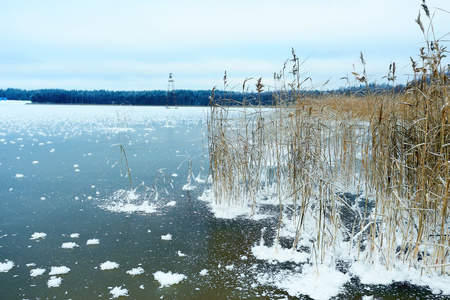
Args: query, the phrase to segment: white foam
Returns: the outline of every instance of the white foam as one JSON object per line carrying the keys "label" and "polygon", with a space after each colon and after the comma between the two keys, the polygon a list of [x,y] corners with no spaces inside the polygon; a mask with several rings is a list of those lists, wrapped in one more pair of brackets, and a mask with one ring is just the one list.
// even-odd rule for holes
{"label": "white foam", "polygon": [[168,272],[158,271],[154,273],[153,273],[155,280],[157,280],[160,284],[160,288],[169,286],[175,284],[177,284],[186,278],[187,277],[183,274]]}

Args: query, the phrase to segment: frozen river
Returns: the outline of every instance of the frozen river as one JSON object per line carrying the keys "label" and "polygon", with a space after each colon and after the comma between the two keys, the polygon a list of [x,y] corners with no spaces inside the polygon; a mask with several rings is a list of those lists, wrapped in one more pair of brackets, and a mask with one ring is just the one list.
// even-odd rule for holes
{"label": "frozen river", "polygon": [[[277,221],[276,214],[258,219],[241,218],[221,219],[215,217],[207,202],[198,200],[207,186],[208,166],[204,129],[208,108],[189,108],[167,109],[162,107],[32,105],[9,101],[0,103],[0,299],[108,299],[125,295],[133,299],[295,299],[282,284],[284,271],[295,272],[299,267],[295,257],[282,261],[258,258],[254,247],[263,238],[270,242]],[[305,294],[317,299],[326,299],[334,295],[345,298],[396,299],[404,297],[439,298],[426,288],[416,288],[408,284],[396,283],[386,287],[360,284],[357,279],[344,274],[344,282],[334,286],[334,277],[328,282],[314,282],[316,276],[300,278],[293,286],[302,286]]]}

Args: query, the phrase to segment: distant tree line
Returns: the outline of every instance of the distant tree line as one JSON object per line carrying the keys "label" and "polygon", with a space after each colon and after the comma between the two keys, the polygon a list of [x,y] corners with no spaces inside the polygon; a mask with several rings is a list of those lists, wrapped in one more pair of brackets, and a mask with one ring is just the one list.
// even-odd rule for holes
{"label": "distant tree line", "polygon": [[[70,104],[84,104],[137,105],[154,105],[163,106],[168,105],[172,106],[176,105],[185,106],[208,106],[213,95],[213,90],[175,90],[175,98],[167,96],[167,92],[162,90],[144,91],[118,91],[96,90],[91,91],[79,90],[48,89],[30,90],[13,89],[9,88],[5,90],[0,89],[0,97],[16,100],[29,100],[33,103]],[[241,103],[244,98],[250,103],[254,104],[259,103],[266,105],[271,103],[272,99],[272,93],[264,92],[260,94],[252,93],[227,92],[214,90],[214,99],[226,99],[229,105],[235,105]]]}
{"label": "distant tree line", "polygon": [[[239,105],[243,103],[255,105],[273,105],[276,101],[276,95],[272,92],[249,92],[245,93],[239,92],[216,90],[175,90],[175,98],[168,97],[166,91],[159,90],[145,91],[118,91],[96,90],[91,91],[79,90],[48,89],[30,90],[14,89],[10,88],[4,90],[0,88],[0,97],[15,100],[29,100],[33,103],[72,104],[91,104],[114,105],[152,105],[163,106],[167,105],[172,106],[176,105],[185,106],[209,106],[212,97],[221,104],[230,105]],[[381,85],[370,84],[367,86],[363,85],[324,91],[312,90],[308,90],[302,91],[302,95],[306,97],[320,97],[326,95],[358,95],[363,96],[367,93],[396,93],[404,91],[405,86],[399,85],[393,87],[385,84]]]}

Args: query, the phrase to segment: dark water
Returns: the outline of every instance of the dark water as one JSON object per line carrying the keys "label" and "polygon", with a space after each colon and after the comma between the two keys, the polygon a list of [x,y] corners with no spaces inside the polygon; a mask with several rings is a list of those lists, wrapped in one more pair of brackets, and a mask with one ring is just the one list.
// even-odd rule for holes
{"label": "dark water", "polygon": [[[250,248],[261,240],[261,229],[276,223],[276,218],[257,221],[242,219],[226,220],[216,219],[211,213],[206,203],[198,200],[205,187],[205,183],[191,182],[197,188],[190,190],[181,189],[187,182],[190,161],[194,176],[206,180],[208,167],[205,155],[202,120],[183,120],[173,123],[148,121],[115,128],[105,120],[90,122],[55,121],[51,119],[40,122],[4,123],[0,129],[0,263],[10,259],[16,264],[8,273],[0,273],[0,299],[111,299],[110,289],[117,286],[128,289],[129,299],[293,299],[285,292],[270,286],[260,286],[254,275],[263,272],[275,272],[278,267],[252,257]],[[373,295],[378,299],[438,299],[430,291],[400,283],[389,286],[362,286],[355,278],[345,286],[338,299],[359,299],[365,295]],[[103,206],[110,202],[112,194],[121,189],[130,189],[126,162],[117,147],[119,142],[125,149],[133,186],[143,184],[137,191],[141,198],[149,201],[157,210],[152,213],[121,213],[107,210]],[[158,271],[180,273],[187,277],[179,283],[162,288],[152,274]],[[63,281],[59,287],[47,288],[51,266],[65,266],[71,269],[69,273],[59,276]],[[108,260],[120,264],[120,268],[112,270],[100,270],[100,264]],[[130,276],[126,271],[141,266],[145,271],[142,275]],[[46,272],[42,276],[30,277],[30,269],[45,268]],[[48,235],[44,239],[30,240],[31,234],[42,231]],[[79,246],[72,249],[62,249],[61,244],[74,241]],[[86,240],[98,238],[100,244],[87,246]],[[172,240],[162,240],[161,235],[172,234]],[[266,229],[267,240],[271,239],[274,233]],[[79,238],[70,238],[71,233],[79,233]],[[171,201],[177,202],[174,206],[166,206]],[[23,178],[16,178],[16,174],[23,174]],[[208,270],[206,275],[202,275],[201,270]]]}

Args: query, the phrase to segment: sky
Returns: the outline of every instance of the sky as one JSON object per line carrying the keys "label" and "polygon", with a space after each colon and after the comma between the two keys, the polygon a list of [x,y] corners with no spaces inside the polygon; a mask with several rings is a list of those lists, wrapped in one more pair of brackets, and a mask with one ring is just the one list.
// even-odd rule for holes
{"label": "sky", "polygon": [[[183,1],[179,0],[64,0],[0,0],[0,89],[13,88],[28,89],[55,88],[73,90],[167,90],[169,73],[173,74],[175,89],[209,90],[215,87],[224,90],[223,77],[227,72],[227,89],[242,90],[242,84],[248,77],[247,86],[252,89],[257,78],[261,78],[266,90],[275,89],[274,74],[281,71],[285,62],[292,57],[292,48],[302,63],[300,72],[305,81],[304,88],[336,89],[349,83],[343,77],[349,78],[350,85],[355,83],[352,71],[361,72],[360,53],[364,55],[369,81],[384,84],[390,63],[396,62],[399,83],[406,81],[411,72],[410,56],[417,60],[420,47],[425,45],[424,36],[415,22],[423,0],[343,0],[339,1],[323,0],[312,1],[300,0],[230,0],[226,1],[198,0]],[[450,8],[449,0],[427,0],[427,4],[432,14],[436,38],[450,39]],[[421,18],[425,26],[429,23],[422,10]]]}

